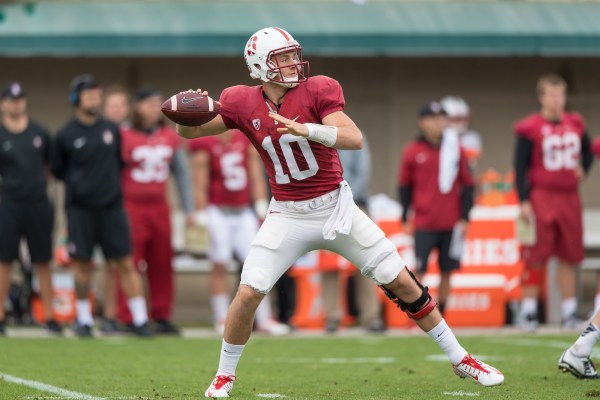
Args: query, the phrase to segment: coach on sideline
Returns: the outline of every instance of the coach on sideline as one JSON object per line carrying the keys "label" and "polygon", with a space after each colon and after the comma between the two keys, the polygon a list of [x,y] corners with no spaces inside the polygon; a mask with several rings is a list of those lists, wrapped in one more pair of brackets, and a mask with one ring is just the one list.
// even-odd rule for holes
{"label": "coach on sideline", "polygon": [[68,250],[74,265],[77,315],[76,334],[81,337],[91,337],[94,322],[88,297],[93,269],[91,261],[94,247],[98,243],[110,265],[116,265],[120,273],[122,286],[128,298],[128,305],[133,317],[132,332],[140,336],[150,336],[146,304],[143,294],[141,278],[135,269],[131,255],[131,243],[129,227],[124,209],[120,180],[122,163],[120,153],[120,133],[117,125],[101,117],[102,89],[93,76],[86,74],[73,78],[69,99],[75,110],[75,116],[57,133],[52,156],[52,169],[56,177],[64,181],[66,193],[65,200],[68,228]]}
{"label": "coach on sideline", "polygon": [[62,335],[62,328],[52,318],[52,288],[50,262],[52,255],[53,208],[49,201],[46,190],[47,172],[50,150],[50,138],[48,132],[42,127],[29,119],[27,112],[27,103],[26,94],[18,82],[11,82],[5,86],[0,94],[0,109],[2,113],[2,123],[0,127],[0,304],[0,335],[5,335],[5,313],[4,306],[10,286],[12,264],[18,257],[19,246],[22,235],[26,238],[31,260],[36,269],[46,321],[44,325],[48,332]]}

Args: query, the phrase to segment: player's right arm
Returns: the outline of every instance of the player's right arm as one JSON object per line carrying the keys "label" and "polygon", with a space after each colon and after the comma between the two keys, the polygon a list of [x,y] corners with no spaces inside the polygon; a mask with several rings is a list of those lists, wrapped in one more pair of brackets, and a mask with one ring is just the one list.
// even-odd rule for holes
{"label": "player's right arm", "polygon": [[533,143],[529,138],[527,134],[527,125],[524,123],[518,123],[515,127],[515,131],[517,136],[517,140],[515,148],[514,159],[515,179],[520,205],[520,214],[522,218],[528,221],[532,221],[533,215],[533,210],[529,198],[529,192],[530,186],[527,177],[531,164],[531,157],[533,150]]}
{"label": "player's right arm", "polygon": [[221,115],[218,115],[210,121],[202,125],[190,127],[176,124],[176,130],[179,135],[184,138],[188,139],[192,139],[200,137],[216,135],[224,132],[229,129],[225,124]]}

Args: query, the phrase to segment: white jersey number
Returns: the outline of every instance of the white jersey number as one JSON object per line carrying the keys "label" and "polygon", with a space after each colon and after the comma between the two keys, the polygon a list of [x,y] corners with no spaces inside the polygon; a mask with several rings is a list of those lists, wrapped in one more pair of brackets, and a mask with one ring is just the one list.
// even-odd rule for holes
{"label": "white jersey number", "polygon": [[576,169],[578,164],[581,144],[581,140],[577,134],[571,132],[567,132],[562,135],[549,135],[544,137],[542,142],[543,158],[544,167],[549,171],[555,171],[563,169],[570,170]]}
{"label": "white jersey number", "polygon": [[238,152],[231,152],[222,155],[220,159],[221,168],[224,179],[224,185],[227,190],[232,191],[239,191],[244,189],[247,185],[248,179],[246,170],[243,165],[243,155]]}
{"label": "white jersey number", "polygon": [[[279,143],[291,176],[296,180],[304,180],[317,174],[319,167],[314,155],[306,138],[289,134],[280,136]],[[274,164],[276,183],[281,184],[285,184],[290,183],[290,179],[289,175],[283,172],[283,168],[275,149],[270,135],[262,141],[262,146],[268,153]],[[290,143],[297,142],[308,167],[309,168],[301,171],[295,158]]]}
{"label": "white jersey number", "polygon": [[135,148],[132,153],[132,160],[139,163],[134,169],[133,167],[131,174],[133,181],[141,183],[162,182],[166,181],[169,175],[170,163],[173,153],[173,149],[167,146],[160,145],[156,146],[140,146]]}

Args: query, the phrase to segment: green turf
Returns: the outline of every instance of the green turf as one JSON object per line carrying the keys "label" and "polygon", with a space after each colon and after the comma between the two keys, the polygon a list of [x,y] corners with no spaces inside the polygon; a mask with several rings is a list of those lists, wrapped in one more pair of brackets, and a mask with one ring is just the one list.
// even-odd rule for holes
{"label": "green turf", "polygon": [[[488,357],[489,362],[504,372],[507,381],[499,387],[484,388],[471,381],[461,380],[453,374],[448,362],[443,361],[443,353],[426,335],[415,337],[315,338],[253,338],[246,348],[237,372],[238,378],[231,396],[238,399],[259,399],[258,394],[280,394],[289,399],[444,399],[465,398],[496,399],[578,399],[600,397],[600,382],[578,380],[559,371],[556,364],[563,348],[569,345],[575,336],[534,336],[464,337],[461,343],[474,354]],[[73,339],[28,339],[0,338],[0,373],[48,384],[61,388],[103,398],[158,399],[200,399],[215,373],[221,340],[164,338],[148,340],[138,340],[133,338],[81,340]],[[57,394],[43,392],[3,380],[0,384],[0,399],[26,399],[60,398]]]}

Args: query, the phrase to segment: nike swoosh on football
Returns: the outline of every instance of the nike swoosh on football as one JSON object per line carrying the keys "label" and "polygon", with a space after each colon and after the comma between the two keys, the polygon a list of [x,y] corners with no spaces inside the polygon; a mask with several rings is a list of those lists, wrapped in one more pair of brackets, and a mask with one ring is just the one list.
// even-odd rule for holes
{"label": "nike swoosh on football", "polygon": [[185,104],[201,99],[201,97],[191,98],[184,98],[186,97],[182,98],[181,102],[183,103],[181,104]]}

